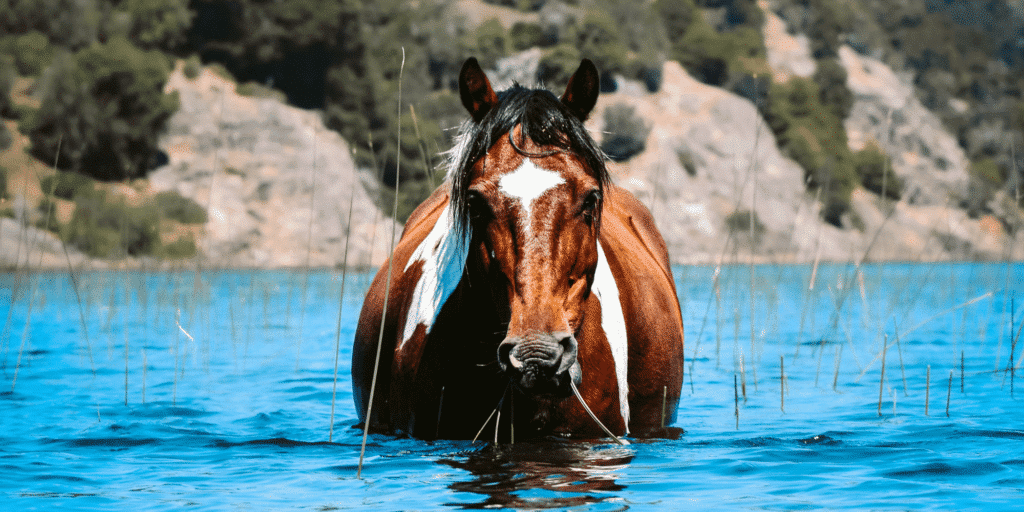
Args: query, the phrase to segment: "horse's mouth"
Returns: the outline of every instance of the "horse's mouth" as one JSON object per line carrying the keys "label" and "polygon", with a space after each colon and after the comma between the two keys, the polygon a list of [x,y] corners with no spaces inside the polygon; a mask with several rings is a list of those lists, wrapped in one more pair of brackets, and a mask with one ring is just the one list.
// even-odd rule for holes
{"label": "horse's mouth", "polygon": [[569,397],[573,394],[570,382],[579,387],[581,379],[581,370],[578,362],[574,362],[566,371],[546,375],[544,369],[532,364],[526,364],[521,368],[509,367],[506,371],[512,385],[520,392],[537,400],[545,401],[550,400],[559,400]]}
{"label": "horse's mouth", "polygon": [[570,382],[580,385],[581,372],[577,356],[577,341],[570,333],[557,332],[555,333],[532,333],[526,336],[508,337],[499,345],[497,353],[498,363],[515,387],[524,394],[535,397],[554,398],[564,398],[572,395]]}

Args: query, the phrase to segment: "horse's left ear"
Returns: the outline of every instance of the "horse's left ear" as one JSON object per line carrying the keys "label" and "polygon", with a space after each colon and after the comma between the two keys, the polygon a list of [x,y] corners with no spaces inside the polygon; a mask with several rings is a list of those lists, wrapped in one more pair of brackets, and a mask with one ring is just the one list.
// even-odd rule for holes
{"label": "horse's left ear", "polygon": [[596,104],[599,91],[599,73],[593,62],[588,59],[583,59],[578,69],[571,77],[561,100],[578,119],[585,121]]}
{"label": "horse's left ear", "polygon": [[463,104],[475,122],[479,123],[498,102],[498,97],[493,90],[487,77],[481,68],[476,58],[470,57],[464,64],[459,76],[460,97]]}

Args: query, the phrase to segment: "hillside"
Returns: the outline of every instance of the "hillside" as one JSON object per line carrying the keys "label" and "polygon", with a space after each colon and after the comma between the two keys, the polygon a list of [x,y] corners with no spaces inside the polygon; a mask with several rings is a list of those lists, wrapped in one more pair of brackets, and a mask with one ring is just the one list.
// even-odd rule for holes
{"label": "hillside", "polygon": [[[390,3],[324,8],[311,1],[284,6],[242,2],[237,22],[261,28],[227,34],[207,24],[219,1],[191,3],[192,24],[175,25],[156,47],[167,55],[193,56],[162,68],[154,54],[113,43],[89,46],[50,34],[50,44],[78,48],[71,61],[45,52],[15,53],[15,103],[0,104],[13,144],[0,154],[7,176],[1,211],[16,219],[2,219],[0,263],[6,267],[75,265],[89,267],[190,264],[265,267],[377,265],[385,258],[396,170],[400,168],[399,221],[434,187],[436,167],[464,115],[451,84],[465,56],[478,55],[497,84],[545,82],[557,90],[582,56],[593,58],[602,70],[602,97],[588,126],[613,158],[613,177],[650,207],[678,263],[1024,259],[1024,234],[1016,165],[1012,58],[987,104],[968,80],[966,89],[940,89],[925,80],[912,49],[874,40],[892,9],[915,18],[901,26],[901,38],[948,18],[946,4],[926,3],[905,8],[886,2],[651,1],[638,10],[616,1],[518,3],[460,0],[456,2]],[[91,120],[87,109],[63,117],[115,128],[148,144],[149,156],[129,153],[136,143],[117,146],[117,160],[96,160],[88,146],[72,146],[43,124],[49,103],[60,97],[62,74],[110,56],[148,74],[143,84],[159,84],[159,104],[139,121]],[[49,28],[13,26],[0,45],[22,52]],[[40,157],[60,150],[58,174]],[[395,116],[399,76],[403,76],[403,114]],[[38,241],[37,258],[26,264],[26,241]],[[160,127],[153,134],[137,132],[140,121]],[[832,23],[844,13],[864,24]],[[80,173],[98,172],[101,180],[81,182]],[[1003,62],[998,51],[975,61]],[[407,61],[403,68],[395,44],[405,46]],[[350,232],[350,255],[342,255]],[[132,39],[143,49],[155,44]],[[980,13],[994,8],[971,4]],[[403,140],[393,140],[400,123]]]}

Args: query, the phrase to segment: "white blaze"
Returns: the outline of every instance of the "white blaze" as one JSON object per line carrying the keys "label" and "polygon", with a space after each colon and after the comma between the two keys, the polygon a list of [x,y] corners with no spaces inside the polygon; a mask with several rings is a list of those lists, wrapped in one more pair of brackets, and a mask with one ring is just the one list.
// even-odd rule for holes
{"label": "white blaze", "polygon": [[551,189],[566,181],[559,173],[538,167],[530,159],[525,159],[518,169],[502,177],[499,181],[499,189],[506,195],[519,201],[523,209],[523,218],[522,223],[524,231],[528,234],[531,223],[531,211],[533,201],[539,198]]}
{"label": "white blaze", "polygon": [[602,328],[609,344],[613,358],[618,386],[620,406],[620,412],[626,426],[626,434],[629,430],[628,377],[628,353],[626,327],[618,290],[606,258],[602,245],[598,241],[598,262],[591,291],[596,294],[601,305]]}

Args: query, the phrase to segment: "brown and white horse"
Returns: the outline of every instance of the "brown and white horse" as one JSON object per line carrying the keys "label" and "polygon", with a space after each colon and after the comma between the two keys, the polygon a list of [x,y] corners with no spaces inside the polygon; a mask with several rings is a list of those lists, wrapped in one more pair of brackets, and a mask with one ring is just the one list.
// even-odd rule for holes
{"label": "brown and white horse", "polygon": [[[593,439],[604,435],[572,393],[573,384],[596,417],[616,435],[650,436],[674,421],[683,377],[683,325],[665,244],[646,209],[629,193],[611,183],[602,153],[583,125],[598,98],[599,74],[591,61],[583,60],[560,99],[547,91],[517,86],[496,94],[475,59],[466,61],[459,78],[461,99],[471,116],[450,155],[447,181],[411,214],[390,262],[381,267],[366,296],[355,337],[352,364],[354,396],[359,417],[373,431],[405,434],[421,438],[471,438],[486,424],[503,439],[558,435]],[[378,340],[382,338],[376,386],[372,384]]]}

